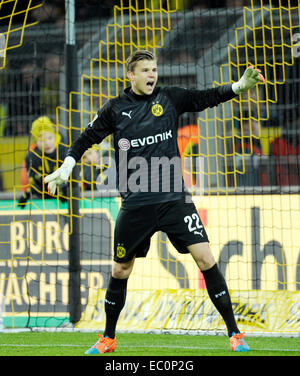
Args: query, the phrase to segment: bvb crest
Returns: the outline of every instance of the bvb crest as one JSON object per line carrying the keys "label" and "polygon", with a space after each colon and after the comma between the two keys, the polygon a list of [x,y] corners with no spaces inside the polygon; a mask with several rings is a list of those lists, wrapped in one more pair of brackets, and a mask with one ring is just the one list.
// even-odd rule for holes
{"label": "bvb crest", "polygon": [[163,113],[163,107],[159,104],[157,103],[153,105],[152,108],[152,112],[154,116],[158,117],[162,115]]}
{"label": "bvb crest", "polygon": [[117,248],[117,256],[118,258],[122,258],[125,257],[126,253],[126,249],[122,246],[119,245]]}

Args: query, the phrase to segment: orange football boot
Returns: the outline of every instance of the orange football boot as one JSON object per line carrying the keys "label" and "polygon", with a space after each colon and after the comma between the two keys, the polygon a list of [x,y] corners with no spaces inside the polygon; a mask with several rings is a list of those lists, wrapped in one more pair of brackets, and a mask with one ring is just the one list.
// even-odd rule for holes
{"label": "orange football boot", "polygon": [[87,354],[102,354],[107,352],[111,352],[115,351],[117,344],[116,336],[114,339],[107,337],[103,337],[103,335],[99,335],[98,333],[99,340],[89,349],[84,353]]}
{"label": "orange football boot", "polygon": [[245,333],[233,333],[233,335],[234,336],[230,337],[230,349],[235,352],[245,352],[250,350],[250,348],[247,344],[244,339]]}

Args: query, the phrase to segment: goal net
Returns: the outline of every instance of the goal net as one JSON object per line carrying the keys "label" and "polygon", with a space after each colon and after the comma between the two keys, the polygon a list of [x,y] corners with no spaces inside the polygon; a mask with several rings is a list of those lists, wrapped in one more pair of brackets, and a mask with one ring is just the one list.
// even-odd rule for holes
{"label": "goal net", "polygon": [[[11,20],[1,23],[0,54],[5,58],[2,72],[0,113],[1,145],[0,167],[1,179],[0,294],[5,300],[4,324],[7,328],[24,327],[60,327],[70,324],[70,275],[76,273],[80,289],[80,319],[73,324],[80,329],[103,329],[105,321],[104,297],[112,267],[114,227],[121,203],[115,184],[115,153],[112,136],[87,151],[78,164],[78,174],[51,199],[41,180],[60,165],[75,135],[81,133],[105,102],[121,93],[129,84],[126,75],[126,59],[135,49],[148,49],[158,58],[159,86],[175,86],[202,89],[228,84],[238,80],[250,64],[261,70],[267,82],[232,100],[199,113],[186,113],[179,118],[178,143],[186,186],[191,192],[200,217],[208,233],[213,254],[229,286],[235,315],[241,330],[258,333],[299,333],[300,256],[299,252],[300,202],[300,130],[299,126],[300,74],[299,65],[300,47],[300,1],[247,1],[243,7],[233,1],[231,8],[221,2],[217,8],[206,2],[171,0],[121,0],[114,5],[98,2],[77,2],[75,27],[76,33],[76,90],[67,93],[68,71],[65,43],[65,28],[69,25],[63,8],[56,2],[27,2],[27,6],[17,12],[17,1],[2,1],[0,5],[12,3],[0,20]],[[147,259],[137,259],[128,283],[127,300],[118,324],[119,330],[187,331],[194,332],[225,331],[224,324],[208,297],[203,277],[190,255],[179,255],[164,232],[153,235]],[[49,132],[55,148],[51,155],[46,149],[47,138],[42,139],[43,149],[38,148],[40,132]],[[80,267],[75,269],[72,260],[75,253],[80,256]],[[78,231],[78,242],[70,241],[73,233]],[[24,15],[13,22],[13,14]],[[79,186],[79,194],[75,194],[75,186]]]}

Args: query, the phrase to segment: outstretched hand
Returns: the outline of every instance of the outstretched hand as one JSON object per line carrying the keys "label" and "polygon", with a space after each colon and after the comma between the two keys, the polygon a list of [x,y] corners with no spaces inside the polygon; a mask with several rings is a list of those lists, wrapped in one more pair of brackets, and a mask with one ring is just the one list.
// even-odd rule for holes
{"label": "outstretched hand", "polygon": [[233,90],[235,94],[240,94],[249,90],[253,88],[257,83],[261,82],[265,83],[265,79],[263,75],[261,74],[261,70],[253,67],[254,66],[249,66],[246,70],[243,75],[239,81],[232,84],[232,90]]}
{"label": "outstretched hand", "polygon": [[54,195],[56,191],[57,186],[63,183],[67,182],[72,171],[76,163],[75,159],[71,157],[66,157],[62,166],[52,173],[52,174],[48,175],[44,178],[44,182],[49,184],[48,185],[48,193],[52,195]]}

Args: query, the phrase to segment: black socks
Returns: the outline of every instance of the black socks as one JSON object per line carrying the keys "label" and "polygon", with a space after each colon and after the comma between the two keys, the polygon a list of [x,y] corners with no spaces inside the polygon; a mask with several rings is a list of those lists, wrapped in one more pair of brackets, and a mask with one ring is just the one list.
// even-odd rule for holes
{"label": "black socks", "polygon": [[[239,333],[234,316],[230,297],[226,282],[216,263],[212,268],[202,272],[205,280],[208,294],[211,300],[225,322],[228,332],[228,336],[231,337],[233,332]],[[103,335],[111,338],[115,338],[115,332],[118,319],[121,311],[125,305],[128,279],[117,279],[111,276],[105,298],[106,326]]]}
{"label": "black socks", "polygon": [[239,333],[234,316],[232,308],[231,299],[228,290],[226,282],[216,263],[213,267],[205,271],[202,271],[206,284],[208,294],[211,300],[225,322],[228,332],[228,336],[231,337],[233,332]]}
{"label": "black socks", "polygon": [[127,283],[128,279],[117,279],[111,276],[110,279],[105,298],[106,325],[105,330],[103,334],[104,337],[107,336],[111,338],[115,338],[115,331],[119,315],[121,311],[125,304],[127,288]]}

